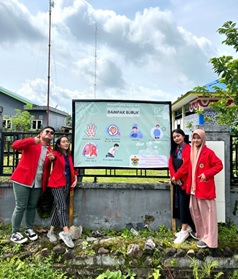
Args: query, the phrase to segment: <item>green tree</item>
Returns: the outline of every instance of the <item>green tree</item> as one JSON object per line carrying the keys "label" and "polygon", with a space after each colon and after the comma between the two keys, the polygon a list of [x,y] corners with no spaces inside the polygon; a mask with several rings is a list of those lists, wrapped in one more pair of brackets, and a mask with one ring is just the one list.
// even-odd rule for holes
{"label": "green tree", "polygon": [[[214,108],[218,113],[216,116],[217,122],[219,124],[226,124],[230,126],[233,132],[238,131],[238,59],[231,56],[223,56],[219,57],[210,58],[209,62],[212,63],[214,72],[218,75],[220,83],[226,84],[226,89],[222,89],[218,86],[213,86],[215,91],[212,95],[216,95],[219,99],[218,101],[210,104],[210,107]],[[234,48],[236,53],[238,52],[238,29],[233,21],[228,21],[223,24],[223,26],[217,30],[218,33],[227,37],[221,42],[224,44],[230,46]],[[193,89],[197,92],[202,92],[206,96],[211,96],[207,91],[205,87],[198,86]],[[228,105],[231,101],[232,105]]]}
{"label": "green tree", "polygon": [[66,118],[66,126],[72,127],[72,117],[69,113]]}
{"label": "green tree", "polygon": [[35,118],[27,111],[22,111],[19,109],[15,109],[16,113],[15,115],[11,117],[12,125],[12,130],[15,131],[29,131],[31,127],[31,121]]}

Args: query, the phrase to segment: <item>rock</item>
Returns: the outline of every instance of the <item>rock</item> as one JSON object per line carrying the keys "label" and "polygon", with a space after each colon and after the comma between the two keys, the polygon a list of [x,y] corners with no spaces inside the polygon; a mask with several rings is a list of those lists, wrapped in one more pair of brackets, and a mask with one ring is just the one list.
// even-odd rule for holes
{"label": "rock", "polygon": [[211,249],[211,256],[214,257],[221,257],[222,255],[221,251],[219,249],[215,248],[216,249]]}
{"label": "rock", "polygon": [[176,249],[172,248],[166,248],[166,253],[165,251],[166,257],[173,257],[176,253]]}
{"label": "rock", "polygon": [[205,256],[205,254],[203,250],[201,249],[197,252],[196,256],[199,260],[203,260]]}
{"label": "rock", "polygon": [[64,254],[65,252],[65,248],[64,248],[60,245],[56,245],[53,249],[53,251],[57,254]]}
{"label": "rock", "polygon": [[109,250],[104,248],[105,247],[100,247],[98,251],[99,254],[108,254],[109,252]]}
{"label": "rock", "polygon": [[223,253],[225,258],[226,257],[232,257],[233,256],[233,252],[232,251],[229,247],[225,247]]}
{"label": "rock", "polygon": [[42,249],[40,253],[42,257],[48,258],[47,257],[50,255],[51,251],[47,248],[43,248],[45,249]]}
{"label": "rock", "polygon": [[138,236],[139,234],[140,233],[133,228],[131,228],[130,231],[133,235]]}
{"label": "rock", "polygon": [[104,236],[104,232],[101,232],[97,230],[98,231],[93,231],[92,234],[92,236],[96,237],[100,237]]}
{"label": "rock", "polygon": [[109,237],[111,238],[101,239],[99,242],[99,244],[102,245],[108,244],[113,242],[115,239],[116,238],[113,238]]}
{"label": "rock", "polygon": [[153,241],[153,240],[149,238],[150,239],[147,239],[145,243],[144,252],[148,254],[153,254],[153,253],[155,249],[156,245]]}
{"label": "rock", "polygon": [[65,260],[69,260],[74,258],[74,253],[72,249],[67,250],[63,255],[62,258]]}
{"label": "rock", "polygon": [[140,258],[142,255],[142,251],[140,250],[140,246],[137,244],[129,244],[128,248],[127,249],[127,255],[128,255],[134,258]]}
{"label": "rock", "polygon": [[185,256],[186,254],[186,252],[182,249],[178,249],[176,254],[175,255],[176,258],[181,258]]}
{"label": "rock", "polygon": [[78,240],[77,239],[81,238],[83,229],[82,230],[82,226],[78,226],[78,227],[73,225],[73,226],[70,227],[70,232],[72,236],[73,241],[74,240]]}
{"label": "rock", "polygon": [[193,249],[191,249],[187,252],[187,256],[191,257],[195,257],[195,253]]}
{"label": "rock", "polygon": [[98,239],[94,237],[87,237],[86,240],[87,242],[91,242],[98,243]]}

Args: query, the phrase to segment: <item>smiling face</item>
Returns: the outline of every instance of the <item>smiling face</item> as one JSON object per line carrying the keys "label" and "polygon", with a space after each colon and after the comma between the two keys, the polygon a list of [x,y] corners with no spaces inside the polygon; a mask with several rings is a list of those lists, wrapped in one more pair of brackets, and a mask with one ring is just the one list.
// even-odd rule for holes
{"label": "smiling face", "polygon": [[49,142],[54,139],[55,132],[50,128],[47,128],[43,130],[40,134],[41,139],[44,141],[49,141]]}
{"label": "smiling face", "polygon": [[58,142],[58,147],[64,152],[68,151],[70,143],[67,137],[62,137],[60,140],[59,144]]}
{"label": "smiling face", "polygon": [[172,135],[174,141],[177,145],[182,146],[183,146],[185,139],[185,137],[181,134],[176,132],[175,131]]}
{"label": "smiling face", "polygon": [[192,141],[193,144],[198,148],[201,146],[202,142],[202,141],[201,137],[197,134],[193,134]]}

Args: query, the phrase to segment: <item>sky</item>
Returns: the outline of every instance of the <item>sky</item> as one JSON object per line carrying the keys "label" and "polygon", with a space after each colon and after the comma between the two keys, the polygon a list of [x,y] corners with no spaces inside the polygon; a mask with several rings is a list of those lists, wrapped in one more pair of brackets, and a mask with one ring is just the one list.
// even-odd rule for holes
{"label": "sky", "polygon": [[[209,62],[210,58],[225,55],[235,56],[233,49],[221,43],[225,38],[216,31],[227,21],[231,20],[237,23],[238,5],[237,0],[107,0],[5,0],[0,0],[0,55],[1,59],[0,76],[0,86],[18,94],[41,105],[47,105],[47,89],[49,84],[50,106],[69,113],[72,111],[72,100],[85,99],[112,99],[117,100],[174,101],[179,97],[199,85],[204,85],[218,78]],[[49,18],[51,18],[51,28],[49,28]],[[52,2],[51,13],[49,17],[50,5]],[[51,36],[49,41],[49,29]]]}

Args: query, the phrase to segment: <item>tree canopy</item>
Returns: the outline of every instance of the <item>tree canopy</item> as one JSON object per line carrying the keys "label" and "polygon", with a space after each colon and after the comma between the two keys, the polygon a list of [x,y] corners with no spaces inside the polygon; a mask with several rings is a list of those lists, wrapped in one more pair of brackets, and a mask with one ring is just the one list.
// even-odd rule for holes
{"label": "tree canopy", "polygon": [[[224,56],[211,58],[208,62],[212,63],[214,72],[218,75],[220,83],[225,84],[226,88],[222,89],[218,86],[213,86],[215,93],[209,93],[205,87],[198,86],[193,89],[197,92],[201,92],[207,96],[214,94],[220,97],[218,101],[210,104],[210,107],[214,108],[218,113],[216,116],[217,124],[226,124],[230,126],[233,131],[238,131],[238,59],[231,56]],[[238,29],[233,21],[228,21],[223,24],[223,26],[216,31],[227,38],[221,42],[226,45],[233,47],[236,53],[238,52]],[[232,101],[231,105],[227,104]]]}
{"label": "tree canopy", "polygon": [[19,109],[15,109],[16,113],[15,115],[11,117],[12,125],[12,130],[15,131],[29,131],[31,127],[31,121],[35,118],[27,111],[22,111]]}

